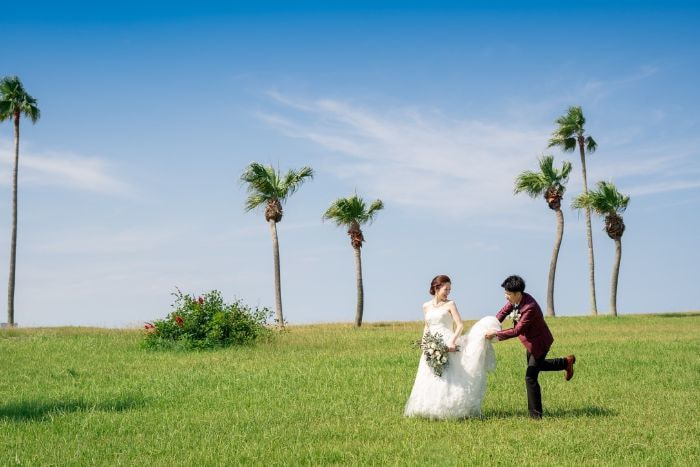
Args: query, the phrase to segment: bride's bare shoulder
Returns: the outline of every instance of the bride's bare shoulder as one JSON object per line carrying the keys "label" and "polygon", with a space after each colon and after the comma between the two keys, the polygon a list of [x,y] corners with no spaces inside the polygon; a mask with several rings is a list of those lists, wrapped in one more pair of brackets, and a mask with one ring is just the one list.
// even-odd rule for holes
{"label": "bride's bare shoulder", "polygon": [[431,305],[431,301],[430,300],[422,304],[422,309],[424,312],[429,309]]}

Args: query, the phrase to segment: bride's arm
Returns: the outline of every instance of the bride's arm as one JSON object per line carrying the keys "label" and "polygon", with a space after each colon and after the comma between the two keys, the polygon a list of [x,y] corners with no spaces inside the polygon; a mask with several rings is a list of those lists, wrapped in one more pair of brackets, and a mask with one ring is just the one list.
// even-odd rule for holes
{"label": "bride's arm", "polygon": [[453,337],[450,342],[449,345],[450,350],[455,350],[456,344],[457,339],[461,336],[464,327],[462,319],[457,309],[456,305],[453,301],[449,306],[449,310],[455,323],[455,328]]}

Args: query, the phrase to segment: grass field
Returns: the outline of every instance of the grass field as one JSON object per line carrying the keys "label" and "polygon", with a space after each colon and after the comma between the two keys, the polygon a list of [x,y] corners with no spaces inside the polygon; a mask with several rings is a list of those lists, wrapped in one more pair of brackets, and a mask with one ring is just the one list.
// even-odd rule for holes
{"label": "grass field", "polygon": [[0,464],[127,464],[131,465],[214,464],[486,464],[700,464],[700,313],[641,316],[561,318],[548,320],[556,341],[549,355],[577,354],[576,376],[566,383],[561,372],[541,374],[545,418],[537,423],[527,418],[524,378],[524,351],[517,339],[496,344],[498,367],[491,375],[482,418],[446,422],[403,418],[402,412],[413,383],[419,355],[409,344],[420,336],[421,323],[371,323],[358,330],[348,325],[294,326],[271,342],[254,347],[195,353],[146,351],[140,347],[141,331],[64,328],[2,330],[0,338]]}

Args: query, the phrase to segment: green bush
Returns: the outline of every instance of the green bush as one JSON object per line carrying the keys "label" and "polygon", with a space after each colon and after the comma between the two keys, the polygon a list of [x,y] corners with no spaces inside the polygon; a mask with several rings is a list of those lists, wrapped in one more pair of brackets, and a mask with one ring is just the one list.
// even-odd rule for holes
{"label": "green bush", "polygon": [[196,298],[178,290],[173,294],[176,298],[173,306],[174,310],[166,318],[145,324],[146,334],[144,344],[145,348],[158,349],[207,349],[250,344],[270,336],[272,332],[266,323],[272,314],[270,309],[257,307],[253,309],[238,300],[230,304],[225,304],[219,291],[214,290]]}

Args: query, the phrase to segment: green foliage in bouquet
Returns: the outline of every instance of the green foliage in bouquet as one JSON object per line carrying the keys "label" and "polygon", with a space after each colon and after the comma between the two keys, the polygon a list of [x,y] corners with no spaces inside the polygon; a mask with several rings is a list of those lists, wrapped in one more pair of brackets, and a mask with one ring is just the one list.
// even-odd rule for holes
{"label": "green foliage in bouquet", "polygon": [[174,295],[176,299],[173,305],[174,310],[166,318],[145,324],[146,334],[144,344],[145,348],[158,349],[210,349],[230,346],[251,344],[259,340],[267,338],[273,333],[266,323],[272,314],[270,309],[257,307],[253,309],[237,300],[230,304],[224,303],[220,291],[214,290],[198,297],[184,294],[178,289]]}

